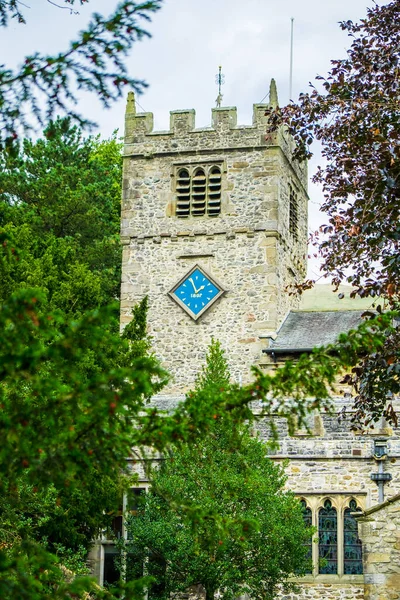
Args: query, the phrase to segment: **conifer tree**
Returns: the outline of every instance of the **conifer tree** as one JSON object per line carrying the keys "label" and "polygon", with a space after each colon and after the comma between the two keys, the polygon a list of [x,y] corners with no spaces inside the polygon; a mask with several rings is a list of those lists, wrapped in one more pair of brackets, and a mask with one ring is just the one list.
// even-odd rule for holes
{"label": "conifer tree", "polygon": [[230,374],[224,350],[223,350],[219,341],[212,338],[206,357],[206,361],[196,379],[195,384],[195,390],[199,391],[210,386],[218,386],[222,389],[228,389],[230,384]]}

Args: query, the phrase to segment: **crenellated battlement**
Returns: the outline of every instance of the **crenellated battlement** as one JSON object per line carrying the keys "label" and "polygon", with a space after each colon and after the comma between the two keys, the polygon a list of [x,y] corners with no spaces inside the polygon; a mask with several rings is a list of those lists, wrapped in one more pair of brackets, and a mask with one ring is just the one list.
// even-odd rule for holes
{"label": "crenellated battlement", "polygon": [[278,106],[278,98],[275,80],[271,79],[268,104],[253,104],[253,118],[251,126],[237,126],[237,107],[217,107],[212,109],[211,127],[201,128],[196,129],[195,116],[195,109],[174,110],[170,112],[170,131],[153,131],[154,122],[153,113],[137,113],[134,93],[129,91],[127,102],[125,118],[125,144],[140,143],[144,137],[153,135],[164,136],[185,137],[189,134],[215,134],[229,131],[238,133],[239,137],[251,138],[256,129],[265,133],[267,122],[266,112],[267,108],[274,108]]}
{"label": "crenellated battlement", "polygon": [[135,101],[133,92],[129,92],[128,96],[127,107],[125,118],[125,139],[126,143],[140,143],[145,135],[185,137],[188,134],[205,134],[216,133],[229,130],[238,132],[240,138],[247,134],[250,139],[254,131],[259,129],[265,134],[267,122],[266,111],[269,106],[268,104],[253,104],[253,120],[252,125],[237,126],[237,107],[224,107],[212,108],[211,115],[211,127],[196,128],[196,124],[195,120],[196,114],[194,109],[187,109],[170,111],[170,129],[167,131],[153,131],[154,123],[153,113],[149,112],[143,113],[137,113],[135,109]]}
{"label": "crenellated battlement", "polygon": [[278,99],[275,82],[272,78],[268,104],[257,103],[253,105],[252,125],[237,125],[237,107],[217,107],[211,109],[211,126],[196,129],[196,114],[194,109],[174,110],[170,112],[170,128],[166,131],[155,131],[153,113],[149,112],[137,113],[134,93],[129,91],[125,117],[125,156],[146,159],[158,156],[191,155],[197,156],[201,155],[206,156],[216,152],[222,154],[243,150],[262,152],[267,148],[279,148],[286,157],[305,189],[307,176],[306,165],[292,161],[293,140],[282,128],[273,134],[267,134],[268,118],[266,114],[267,109],[278,107]]}

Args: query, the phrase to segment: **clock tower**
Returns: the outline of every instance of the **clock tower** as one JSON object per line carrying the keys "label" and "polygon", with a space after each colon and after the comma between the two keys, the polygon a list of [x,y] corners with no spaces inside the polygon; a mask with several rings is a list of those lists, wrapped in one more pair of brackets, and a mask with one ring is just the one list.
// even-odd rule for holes
{"label": "clock tower", "polygon": [[258,104],[253,107],[252,125],[237,126],[236,107],[212,108],[212,127],[196,128],[194,110],[171,111],[169,131],[153,131],[153,113],[136,113],[134,94],[129,93],[126,111],[121,238],[123,246],[121,305],[121,326],[130,321],[132,306],[147,294],[149,299],[148,324],[155,354],[172,376],[170,385],[162,394],[166,402],[180,399],[193,385],[212,338],[218,339],[224,347],[233,379],[244,383],[251,378],[250,367],[262,363],[262,349],[266,347],[290,309],[295,308],[297,300],[285,291],[286,286],[304,279],[306,267],[307,239],[307,166],[292,160],[292,140],[283,130],[267,136],[266,108],[277,105],[276,86],[272,79],[269,105]]}

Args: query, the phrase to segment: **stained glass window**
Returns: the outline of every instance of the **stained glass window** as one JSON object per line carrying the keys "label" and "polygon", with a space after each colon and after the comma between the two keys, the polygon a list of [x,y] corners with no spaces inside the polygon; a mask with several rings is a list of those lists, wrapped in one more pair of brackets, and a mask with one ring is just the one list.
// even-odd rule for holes
{"label": "stained glass window", "polygon": [[360,540],[358,537],[358,529],[356,520],[351,513],[361,510],[357,506],[356,501],[352,499],[349,504],[349,507],[345,509],[344,514],[344,574],[363,574],[362,555],[362,545]]}
{"label": "stained glass window", "polygon": [[[303,517],[304,523],[307,528],[312,526],[312,512],[310,508],[306,504],[305,500],[301,500],[301,504],[303,512]],[[310,562],[310,567],[306,571],[306,573],[312,573],[312,539],[310,534],[309,540],[306,545],[308,549],[307,558]]]}
{"label": "stained glass window", "polygon": [[318,535],[319,533],[319,573],[324,574],[337,574],[337,512],[330,500],[325,500],[324,507],[320,509],[319,514]]}

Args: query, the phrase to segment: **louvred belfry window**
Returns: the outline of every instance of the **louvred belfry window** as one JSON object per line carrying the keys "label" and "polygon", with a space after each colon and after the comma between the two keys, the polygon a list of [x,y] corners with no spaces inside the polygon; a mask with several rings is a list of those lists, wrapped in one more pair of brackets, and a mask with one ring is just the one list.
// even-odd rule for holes
{"label": "louvred belfry window", "polygon": [[176,216],[180,218],[207,216],[213,217],[219,215],[221,211],[221,198],[222,176],[220,167],[214,165],[210,167],[202,167],[182,168],[178,170],[176,182]]}
{"label": "louvred belfry window", "polygon": [[181,169],[178,174],[176,190],[177,194],[177,200],[176,215],[179,217],[188,217],[190,214],[190,192],[191,182],[189,172],[185,169]]}
{"label": "louvred belfry window", "polygon": [[219,215],[221,208],[221,170],[217,167],[213,167],[209,175],[208,188],[208,193],[207,212],[209,216]]}
{"label": "louvred belfry window", "polygon": [[200,216],[205,215],[206,209],[206,177],[204,171],[201,169],[197,169],[192,179],[191,209],[192,216]]}
{"label": "louvred belfry window", "polygon": [[289,229],[290,233],[293,237],[294,240],[298,241],[298,196],[296,192],[292,186],[289,186]]}

